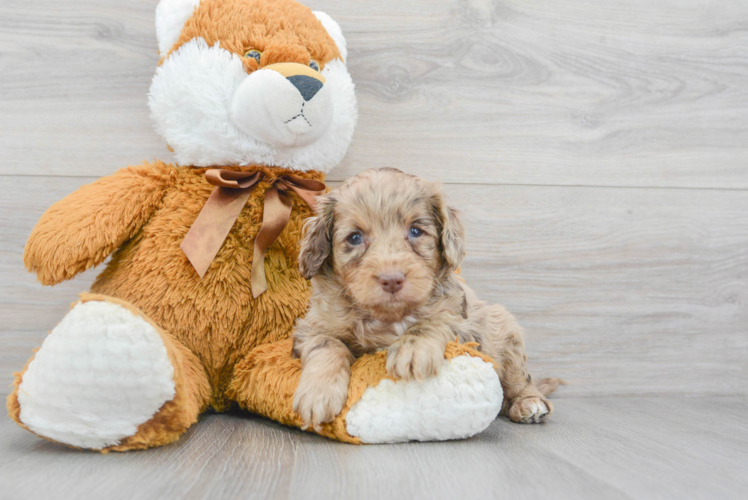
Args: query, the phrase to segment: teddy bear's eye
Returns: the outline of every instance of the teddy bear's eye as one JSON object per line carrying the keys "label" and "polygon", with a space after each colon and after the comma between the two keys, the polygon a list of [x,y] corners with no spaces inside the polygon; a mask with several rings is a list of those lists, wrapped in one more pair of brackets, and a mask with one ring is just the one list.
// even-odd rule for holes
{"label": "teddy bear's eye", "polygon": [[320,71],[320,67],[318,62],[313,59],[311,59],[309,63],[309,66],[316,71]]}
{"label": "teddy bear's eye", "polygon": [[255,49],[251,49],[246,52],[244,56],[254,58],[259,65],[260,61],[262,53],[259,51]]}

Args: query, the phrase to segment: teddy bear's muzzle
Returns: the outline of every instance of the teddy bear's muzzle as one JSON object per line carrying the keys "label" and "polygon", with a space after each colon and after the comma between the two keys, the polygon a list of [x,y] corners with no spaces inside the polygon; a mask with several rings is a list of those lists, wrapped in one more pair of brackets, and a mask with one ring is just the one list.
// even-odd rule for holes
{"label": "teddy bear's muzzle", "polygon": [[280,63],[267,66],[250,74],[237,88],[231,100],[230,109],[230,118],[235,126],[248,135],[276,147],[293,147],[309,145],[319,139],[331,124],[333,113],[333,102],[324,76],[309,67],[296,63]]}

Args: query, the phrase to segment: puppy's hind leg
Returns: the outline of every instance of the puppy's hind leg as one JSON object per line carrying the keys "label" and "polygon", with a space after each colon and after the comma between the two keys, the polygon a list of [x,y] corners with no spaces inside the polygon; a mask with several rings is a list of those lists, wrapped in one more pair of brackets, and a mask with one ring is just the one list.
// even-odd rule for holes
{"label": "puppy's hind leg", "polygon": [[517,423],[541,423],[553,412],[553,404],[545,398],[563,381],[559,379],[543,379],[536,386],[527,368],[527,359],[523,337],[523,331],[512,315],[499,305],[490,306],[486,320],[488,330],[483,336],[481,344],[484,351],[495,359],[498,365],[497,371],[504,391],[504,401],[501,413]]}

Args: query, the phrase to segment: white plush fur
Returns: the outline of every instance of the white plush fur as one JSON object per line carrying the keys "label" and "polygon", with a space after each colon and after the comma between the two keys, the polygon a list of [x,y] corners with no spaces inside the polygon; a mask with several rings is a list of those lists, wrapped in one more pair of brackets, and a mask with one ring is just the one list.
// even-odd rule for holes
{"label": "white plush fur", "polygon": [[163,56],[170,50],[177,41],[186,22],[192,15],[195,9],[199,4],[201,0],[161,0],[156,9],[156,31],[160,54]]}
{"label": "white plush fur", "polygon": [[174,371],[159,333],[141,317],[116,304],[105,302],[87,302],[75,306],[45,340],[24,375],[18,391],[21,421],[37,434],[71,445],[85,448],[98,449],[117,444],[124,438],[135,434],[138,426],[151,418],[165,403],[175,396]]}
{"label": "white plush fur", "polygon": [[[200,37],[186,43],[170,55],[156,71],[149,94],[149,103],[156,128],[173,150],[178,163],[191,166],[247,165],[255,164],[327,172],[341,161],[349,146],[357,119],[357,107],[353,84],[344,62],[338,58],[328,62],[322,71],[326,81],[321,91],[306,103],[288,81],[270,70],[258,70],[249,75],[244,72],[240,57],[220,47],[220,42],[211,47]],[[341,53],[345,53],[345,41],[338,25],[324,13],[316,14],[339,46]],[[308,121],[299,119],[284,123],[302,112]]]}
{"label": "white plush fur", "polygon": [[348,434],[358,437],[365,443],[392,443],[410,441],[425,441],[461,439],[477,434],[489,426],[501,409],[503,395],[499,379],[492,365],[479,358],[463,355],[446,361],[438,375],[422,381],[400,381],[384,380],[374,387],[367,388],[361,398],[349,411],[346,417],[346,426]]}
{"label": "white plush fur", "polygon": [[229,111],[229,119],[241,131],[279,149],[310,145],[324,136],[331,123],[333,105],[330,86],[324,85],[309,101],[305,101],[301,94],[288,79],[272,69],[259,69],[243,80],[233,94]]}

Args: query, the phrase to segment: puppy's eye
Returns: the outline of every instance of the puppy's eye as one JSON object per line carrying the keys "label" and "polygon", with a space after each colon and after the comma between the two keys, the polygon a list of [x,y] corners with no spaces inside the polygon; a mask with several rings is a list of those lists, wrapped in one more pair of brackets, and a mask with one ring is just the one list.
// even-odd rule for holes
{"label": "puppy's eye", "polygon": [[350,245],[354,246],[361,245],[363,242],[363,237],[361,233],[357,232],[351,234],[347,237],[347,241]]}
{"label": "puppy's eye", "polygon": [[420,237],[423,233],[423,232],[424,231],[417,227],[414,226],[409,229],[409,237],[416,238]]}
{"label": "puppy's eye", "polygon": [[260,61],[262,53],[256,49],[252,49],[247,51],[244,55],[245,57],[254,58],[259,65]]}
{"label": "puppy's eye", "polygon": [[310,59],[309,65],[312,69],[319,72],[320,70],[320,66],[318,62],[313,59],[311,61]]}

